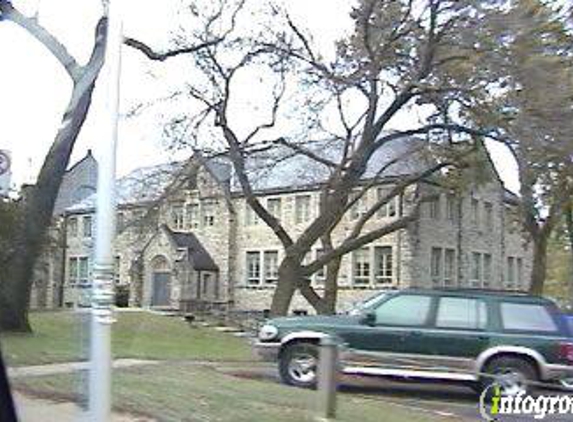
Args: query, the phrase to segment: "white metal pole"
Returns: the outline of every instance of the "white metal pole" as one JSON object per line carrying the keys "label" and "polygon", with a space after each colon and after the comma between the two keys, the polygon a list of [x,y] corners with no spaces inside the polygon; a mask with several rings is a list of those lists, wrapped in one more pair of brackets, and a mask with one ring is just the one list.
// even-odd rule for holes
{"label": "white metal pole", "polygon": [[120,0],[109,0],[108,5],[108,32],[103,77],[106,88],[104,117],[101,122],[102,128],[101,151],[98,173],[95,258],[93,273],[91,335],[91,363],[89,381],[89,414],[92,422],[109,422],[111,414],[111,373],[112,365],[111,342],[111,326],[114,320],[113,313],[114,291],[114,265],[113,242],[115,235],[116,203],[115,194],[116,150],[117,139],[121,58],[122,30]]}

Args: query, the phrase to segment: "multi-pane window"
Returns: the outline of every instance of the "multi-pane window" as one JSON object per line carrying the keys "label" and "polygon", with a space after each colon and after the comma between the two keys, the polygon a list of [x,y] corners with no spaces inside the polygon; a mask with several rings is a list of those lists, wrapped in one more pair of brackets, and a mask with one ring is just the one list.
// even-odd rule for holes
{"label": "multi-pane window", "polygon": [[267,208],[268,212],[274,216],[277,220],[281,220],[282,216],[282,203],[281,198],[268,198],[267,201]]}
{"label": "multi-pane window", "polygon": [[458,207],[457,200],[456,196],[452,194],[448,194],[447,196],[446,194],[446,217],[448,221],[454,222],[458,220]]}
{"label": "multi-pane window", "polygon": [[245,204],[245,225],[247,226],[258,225],[260,221],[259,217],[258,216],[252,208],[246,201]]}
{"label": "multi-pane window", "polygon": [[440,196],[436,196],[438,197],[434,198],[428,202],[428,210],[429,216],[431,219],[435,219],[437,220],[441,219],[441,205]]}
{"label": "multi-pane window", "polygon": [[479,225],[480,220],[479,211],[479,200],[475,198],[471,198],[471,219],[473,224],[475,225]]}
{"label": "multi-pane window", "polygon": [[456,275],[455,266],[455,249],[445,249],[444,254],[444,286],[450,286],[454,285],[455,273]]}
{"label": "multi-pane window", "polygon": [[482,259],[482,254],[478,252],[473,252],[471,255],[470,278],[470,282],[473,287],[481,287],[482,271],[481,265]]}
{"label": "multi-pane window", "polygon": [[184,229],[184,208],[182,204],[173,204],[171,208],[171,226],[176,230],[180,230]]}
{"label": "multi-pane window", "polygon": [[[386,218],[395,217],[397,214],[397,203],[399,198],[396,196],[394,196],[384,205],[377,211],[377,216],[381,218]],[[377,201],[379,201],[389,194],[389,190],[384,188],[377,188]]]}
{"label": "multi-pane window", "polygon": [[202,202],[203,226],[214,226],[215,222],[216,205],[216,201],[211,199],[207,199]]}
{"label": "multi-pane window", "polygon": [[484,202],[484,213],[485,225],[486,229],[491,230],[494,228],[494,213],[493,204],[490,202]]}
{"label": "multi-pane window", "polygon": [[297,224],[306,222],[310,220],[311,214],[311,195],[300,195],[295,197],[295,220]]}
{"label": "multi-pane window", "polygon": [[431,274],[432,284],[436,286],[441,285],[442,279],[442,248],[434,247],[431,250]]}
{"label": "multi-pane window", "polygon": [[515,258],[513,257],[507,257],[506,280],[506,287],[512,290],[515,286]]}
{"label": "multi-pane window", "polygon": [[354,284],[359,285],[365,285],[370,283],[371,266],[370,261],[370,250],[367,248],[363,248],[357,250],[353,252],[353,272]]}
{"label": "multi-pane window", "polygon": [[261,255],[259,251],[251,251],[247,253],[246,257],[246,261],[247,283],[250,284],[259,284],[261,276],[261,266],[260,257]]}
{"label": "multi-pane window", "polygon": [[68,235],[71,237],[77,237],[78,233],[78,221],[77,217],[70,217],[68,221]]}
{"label": "multi-pane window", "polygon": [[198,203],[191,203],[186,205],[186,217],[187,227],[192,229],[193,228],[198,228],[200,225],[200,207]]}
{"label": "multi-pane window", "polygon": [[93,224],[92,217],[90,216],[84,216],[82,220],[82,227],[83,237],[86,238],[91,238],[93,235]]}
{"label": "multi-pane window", "polygon": [[484,288],[486,288],[490,287],[492,280],[492,255],[488,253],[484,254],[483,255],[483,279],[482,284]]}
{"label": "multi-pane window", "polygon": [[378,284],[391,284],[393,281],[393,252],[391,246],[383,246],[379,247],[374,247],[375,272],[374,274],[375,278],[375,282]]}
{"label": "multi-pane window", "polygon": [[264,259],[264,283],[275,283],[278,279],[278,251],[266,251],[263,253]]}
{"label": "multi-pane window", "polygon": [[73,286],[77,283],[78,279],[78,258],[74,257],[70,257],[72,258],[69,258],[68,277],[68,283]]}
{"label": "multi-pane window", "polygon": [[70,257],[68,263],[69,263],[68,274],[68,281],[70,285],[81,284],[88,284],[89,280],[89,261],[88,257]]}
{"label": "multi-pane window", "polygon": [[351,219],[358,219],[367,212],[367,202],[368,204],[367,196],[367,192],[356,192],[352,198],[351,196],[351,201],[355,201],[351,208],[350,215]]}

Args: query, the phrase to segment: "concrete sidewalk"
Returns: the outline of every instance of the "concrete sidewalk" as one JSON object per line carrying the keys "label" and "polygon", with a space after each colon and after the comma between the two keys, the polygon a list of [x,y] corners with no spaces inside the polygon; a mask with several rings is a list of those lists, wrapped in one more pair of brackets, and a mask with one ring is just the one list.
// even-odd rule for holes
{"label": "concrete sidewalk", "polygon": [[[48,400],[34,398],[17,392],[15,396],[16,405],[19,418],[19,422],[75,422],[88,420],[88,414],[74,403],[68,402],[56,402]],[[153,422],[153,419],[138,417],[130,415],[120,414],[113,413],[111,422]]]}

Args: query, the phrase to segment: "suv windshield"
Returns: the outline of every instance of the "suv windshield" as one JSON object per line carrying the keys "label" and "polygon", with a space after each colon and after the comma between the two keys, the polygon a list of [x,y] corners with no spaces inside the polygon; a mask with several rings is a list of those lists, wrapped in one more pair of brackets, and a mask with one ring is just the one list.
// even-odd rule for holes
{"label": "suv windshield", "polygon": [[387,292],[378,293],[354,305],[348,312],[349,315],[355,316],[364,313],[367,309],[371,308],[382,301],[385,297],[389,296]]}

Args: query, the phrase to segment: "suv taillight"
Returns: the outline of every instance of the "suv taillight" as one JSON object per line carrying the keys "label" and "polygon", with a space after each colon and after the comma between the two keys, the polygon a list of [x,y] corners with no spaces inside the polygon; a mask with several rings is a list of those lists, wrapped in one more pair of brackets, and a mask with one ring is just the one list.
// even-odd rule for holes
{"label": "suv taillight", "polygon": [[573,343],[567,342],[561,342],[560,344],[559,342],[558,354],[559,358],[566,361],[570,363],[573,363]]}

